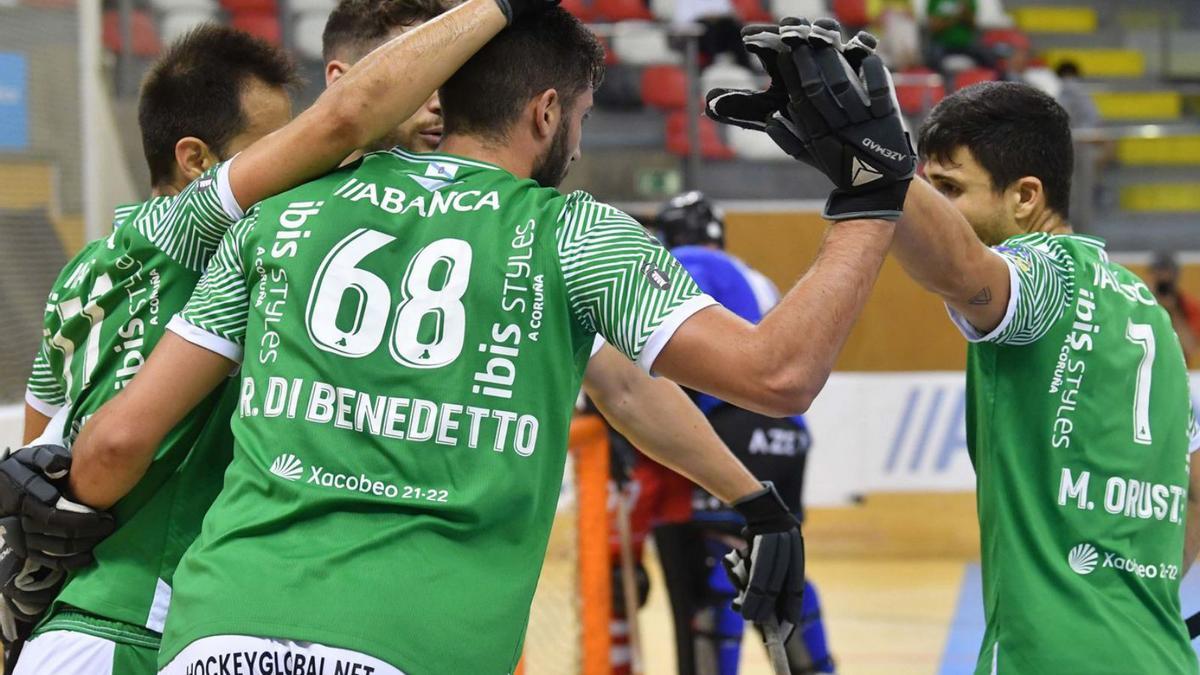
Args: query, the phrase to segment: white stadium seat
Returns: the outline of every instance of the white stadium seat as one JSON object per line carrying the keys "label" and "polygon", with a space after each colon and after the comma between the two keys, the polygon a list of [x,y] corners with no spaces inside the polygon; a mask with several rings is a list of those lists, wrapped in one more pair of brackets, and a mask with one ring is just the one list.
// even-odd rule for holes
{"label": "white stadium seat", "polygon": [[336,6],[336,0],[288,0],[287,5],[290,10],[296,14],[311,12],[323,12],[327,15]]}
{"label": "white stadium seat", "polygon": [[655,23],[646,21],[623,21],[613,25],[612,49],[619,62],[630,65],[677,64],[681,62],[681,55],[670,48],[665,31]]}
{"label": "white stadium seat", "polygon": [[804,17],[809,19],[831,16],[826,0],[770,0],[769,7],[772,15],[777,19],[788,17]]}
{"label": "white stadium seat", "polygon": [[718,56],[716,61],[701,74],[700,83],[702,93],[715,88],[740,89],[759,89],[762,84],[753,72],[729,60],[727,55],[723,54]]}
{"label": "white stadium seat", "polygon": [[776,145],[765,132],[752,131],[732,126],[724,126],[727,142],[738,158],[752,160],[764,161],[775,160],[790,160],[791,158]]}
{"label": "white stadium seat", "polygon": [[210,10],[182,10],[169,12],[163,17],[160,27],[160,36],[164,45],[171,43],[199,24],[212,21],[217,21],[216,11]]}
{"label": "white stadium seat", "polygon": [[161,12],[190,11],[215,11],[218,6],[217,0],[151,0],[150,4],[152,8]]}
{"label": "white stadium seat", "polygon": [[678,0],[650,0],[650,9],[652,14],[659,19],[663,21],[670,22],[675,14],[675,7]]}
{"label": "white stadium seat", "polygon": [[322,60],[322,36],[328,15],[328,11],[317,11],[303,14],[297,20],[294,25],[294,36],[296,48],[303,57],[316,60]]}

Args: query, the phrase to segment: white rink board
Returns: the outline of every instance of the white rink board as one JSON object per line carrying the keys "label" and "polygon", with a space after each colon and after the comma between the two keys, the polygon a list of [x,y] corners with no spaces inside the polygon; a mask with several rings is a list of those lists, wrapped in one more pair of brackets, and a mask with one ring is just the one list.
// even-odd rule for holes
{"label": "white rink board", "polygon": [[[808,506],[836,506],[849,504],[858,496],[871,492],[940,491],[969,491],[974,489],[974,474],[966,447],[965,424],[965,374],[961,372],[909,372],[901,373],[834,373],[806,416],[813,436],[805,486],[805,501]],[[1192,392],[1200,392],[1200,371],[1192,374]]]}

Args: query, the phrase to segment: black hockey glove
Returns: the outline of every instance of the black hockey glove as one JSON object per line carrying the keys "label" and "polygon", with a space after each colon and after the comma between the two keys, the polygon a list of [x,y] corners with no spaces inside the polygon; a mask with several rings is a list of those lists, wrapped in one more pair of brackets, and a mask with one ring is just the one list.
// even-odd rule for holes
{"label": "black hockey glove", "polygon": [[[780,60],[787,57],[789,50],[783,43],[778,25],[751,24],[742,28],[743,48],[758,59],[770,79],[768,87],[762,91],[720,88],[710,90],[706,95],[706,115],[717,122],[768,133],[780,148],[793,157],[808,164],[816,166],[796,128],[787,116],[788,96],[780,69]],[[869,33],[861,30],[842,50],[851,66],[857,68],[866,57],[872,54],[877,44],[877,39]]]}
{"label": "black hockey glove", "polygon": [[[824,216],[832,220],[875,218],[898,220],[909,184],[915,172],[917,161],[896,102],[891,77],[878,56],[868,53],[857,66],[847,59],[838,24],[834,19],[820,19],[812,25],[802,19],[783,19],[779,36],[790,51],[780,62],[780,72],[789,95],[788,113],[816,166],[832,180],[836,186],[827,203]],[[865,43],[853,53],[862,53]]]}
{"label": "black hockey glove", "polygon": [[725,568],[738,594],[732,604],[747,620],[762,623],[773,617],[779,621],[785,639],[791,628],[801,623],[804,582],[804,548],[798,520],[792,515],[771,483],[763,482],[764,489],[742,498],[731,505],[747,522],[742,535],[749,547],[732,551],[724,557]]}
{"label": "black hockey glove", "polygon": [[560,0],[495,0],[507,19],[510,26],[518,17],[531,12],[537,11],[556,6],[560,4]]}
{"label": "black hockey glove", "polygon": [[[63,497],[59,486],[64,485],[71,463],[70,453],[60,446],[42,445],[22,448],[0,461],[0,515],[19,517],[19,527],[13,527],[15,520],[8,520],[9,534],[5,536],[5,548],[13,550],[15,556],[54,569],[73,570],[90,564],[93,559],[91,550],[115,529],[111,514],[96,511]],[[7,576],[0,576],[0,588],[11,579]]]}

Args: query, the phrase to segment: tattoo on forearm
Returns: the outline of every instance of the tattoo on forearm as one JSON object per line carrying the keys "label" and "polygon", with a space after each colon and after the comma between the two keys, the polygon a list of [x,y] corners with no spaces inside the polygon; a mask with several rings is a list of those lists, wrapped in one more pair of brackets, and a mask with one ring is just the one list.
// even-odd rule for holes
{"label": "tattoo on forearm", "polygon": [[989,287],[984,287],[973,297],[968,301],[970,305],[987,305],[991,303],[992,295]]}

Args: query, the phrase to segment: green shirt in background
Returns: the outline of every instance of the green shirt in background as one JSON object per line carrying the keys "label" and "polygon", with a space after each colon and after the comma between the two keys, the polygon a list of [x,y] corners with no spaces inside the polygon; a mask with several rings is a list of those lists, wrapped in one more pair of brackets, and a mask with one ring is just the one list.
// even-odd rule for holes
{"label": "green shirt in background", "polygon": [[969,7],[973,16],[977,8],[975,0],[928,0],[927,9],[927,20],[937,17],[953,19],[955,23],[949,27],[937,32],[932,32],[931,39],[946,48],[966,48],[975,42],[977,32],[974,27],[961,22],[959,18],[963,11],[964,7]]}

